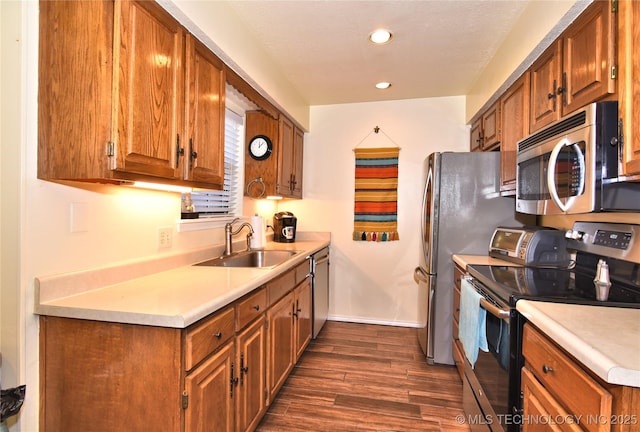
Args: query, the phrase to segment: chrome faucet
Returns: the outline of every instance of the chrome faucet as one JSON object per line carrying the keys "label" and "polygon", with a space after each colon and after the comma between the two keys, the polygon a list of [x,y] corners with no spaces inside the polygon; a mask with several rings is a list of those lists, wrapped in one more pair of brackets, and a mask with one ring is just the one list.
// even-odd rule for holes
{"label": "chrome faucet", "polygon": [[244,227],[248,227],[250,231],[247,235],[247,250],[250,250],[251,243],[251,239],[253,235],[254,231],[251,225],[247,222],[242,223],[234,232],[231,225],[240,220],[239,218],[236,218],[230,222],[225,224],[225,250],[224,255],[228,256],[232,254],[232,240],[233,236],[238,234]]}

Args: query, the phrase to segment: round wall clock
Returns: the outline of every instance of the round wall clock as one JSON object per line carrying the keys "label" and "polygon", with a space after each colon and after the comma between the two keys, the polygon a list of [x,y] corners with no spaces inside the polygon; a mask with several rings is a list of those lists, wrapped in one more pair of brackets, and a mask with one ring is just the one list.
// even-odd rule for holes
{"label": "round wall clock", "polygon": [[267,136],[263,135],[257,135],[252,138],[249,143],[248,149],[251,157],[256,160],[264,160],[271,156],[272,150],[272,142]]}

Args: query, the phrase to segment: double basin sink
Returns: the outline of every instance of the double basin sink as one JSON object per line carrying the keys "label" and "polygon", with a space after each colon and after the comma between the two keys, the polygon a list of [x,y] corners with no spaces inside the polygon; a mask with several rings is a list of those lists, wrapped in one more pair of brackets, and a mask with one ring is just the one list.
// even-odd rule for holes
{"label": "double basin sink", "polygon": [[241,267],[260,268],[277,266],[290,258],[300,251],[291,250],[251,250],[237,253],[227,256],[223,256],[195,264],[197,266],[233,267]]}

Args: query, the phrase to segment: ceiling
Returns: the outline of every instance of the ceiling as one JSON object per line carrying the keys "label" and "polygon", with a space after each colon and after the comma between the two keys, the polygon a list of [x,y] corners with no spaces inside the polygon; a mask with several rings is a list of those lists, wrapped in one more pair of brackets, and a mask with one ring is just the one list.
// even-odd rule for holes
{"label": "ceiling", "polygon": [[[263,49],[281,69],[283,74],[309,105],[320,105],[448,96],[467,94],[527,5],[529,0],[381,0],[375,1],[299,0],[295,1],[267,0],[233,0],[228,2],[239,18],[263,45]],[[379,28],[385,28],[393,32],[393,41],[377,47],[368,41],[368,34]],[[392,82],[391,88],[379,90],[373,85],[380,81]]]}

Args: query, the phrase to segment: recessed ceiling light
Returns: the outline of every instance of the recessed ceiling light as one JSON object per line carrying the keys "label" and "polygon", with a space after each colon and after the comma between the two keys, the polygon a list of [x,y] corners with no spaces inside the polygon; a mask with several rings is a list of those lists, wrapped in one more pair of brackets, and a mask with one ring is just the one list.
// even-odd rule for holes
{"label": "recessed ceiling light", "polygon": [[377,89],[386,89],[390,87],[391,85],[391,83],[387,82],[380,82],[375,85]]}
{"label": "recessed ceiling light", "polygon": [[369,35],[369,40],[374,43],[377,44],[383,44],[387,43],[391,40],[393,36],[392,35],[388,30],[380,29],[373,32]]}

